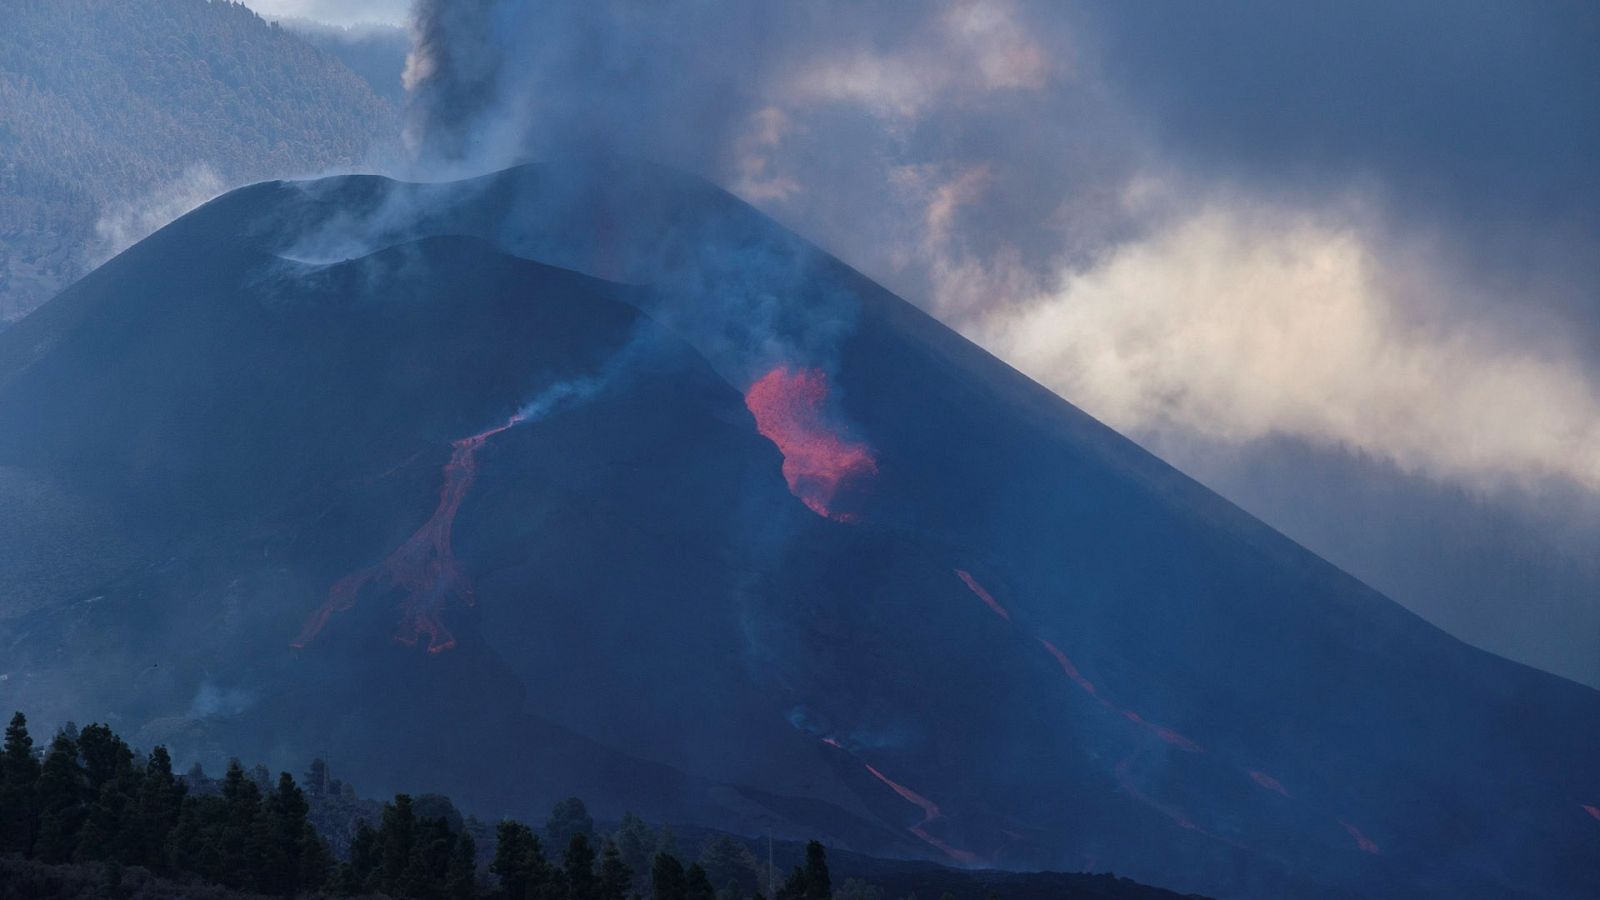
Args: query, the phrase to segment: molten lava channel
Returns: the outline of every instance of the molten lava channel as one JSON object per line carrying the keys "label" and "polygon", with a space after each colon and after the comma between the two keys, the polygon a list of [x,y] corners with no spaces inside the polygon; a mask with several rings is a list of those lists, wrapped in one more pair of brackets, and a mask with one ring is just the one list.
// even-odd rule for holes
{"label": "molten lava channel", "polygon": [[426,637],[426,650],[435,654],[452,648],[457,641],[441,620],[441,613],[453,603],[474,605],[473,585],[453,554],[452,529],[462,503],[477,478],[476,454],[490,438],[520,424],[524,417],[520,413],[498,426],[451,442],[452,454],[443,467],[439,501],[431,517],[410,537],[381,562],[346,575],[333,585],[324,604],[309,618],[292,647],[303,648],[316,638],[333,614],[350,610],[369,587],[383,594],[402,591],[396,640],[413,646]]}
{"label": "molten lava channel", "polygon": [[922,820],[907,829],[913,835],[943,853],[956,862],[971,865],[979,862],[977,855],[969,851],[953,847],[927,831],[927,826],[943,817],[942,811],[934,802],[891,779],[871,765],[863,762],[868,772],[891,789],[903,799],[922,810],[923,814]]}
{"label": "molten lava channel", "polygon": [[874,452],[867,444],[847,441],[828,423],[827,404],[830,390],[825,372],[819,369],[793,369],[780,365],[753,383],[745,394],[745,404],[756,420],[757,431],[776,445],[783,457],[782,472],[791,493],[816,514],[837,521],[851,521],[854,515],[836,510],[833,503],[843,488],[878,474]]}
{"label": "molten lava channel", "polygon": [[1381,852],[1380,848],[1356,826],[1340,818],[1339,823],[1352,837],[1361,851],[1378,856]]}

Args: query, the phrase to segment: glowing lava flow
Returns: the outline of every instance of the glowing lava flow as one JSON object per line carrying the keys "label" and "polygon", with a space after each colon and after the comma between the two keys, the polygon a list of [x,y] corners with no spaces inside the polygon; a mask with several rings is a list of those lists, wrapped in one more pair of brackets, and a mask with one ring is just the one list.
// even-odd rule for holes
{"label": "glowing lava flow", "polygon": [[870,764],[863,763],[866,769],[876,778],[894,791],[906,801],[918,807],[923,811],[924,817],[921,821],[907,830],[918,838],[944,853],[952,859],[965,864],[975,864],[979,862],[977,855],[972,852],[953,847],[926,831],[926,826],[943,817],[940,808],[933,802],[889,778]]}
{"label": "glowing lava flow", "polygon": [[1367,853],[1377,855],[1381,853],[1378,845],[1365,835],[1358,827],[1340,818],[1339,823],[1355,840],[1359,849]]}
{"label": "glowing lava flow", "polygon": [[829,391],[826,375],[819,369],[792,370],[780,365],[752,384],[745,395],[745,404],[755,418],[758,431],[776,445],[784,457],[782,471],[791,493],[818,515],[838,521],[851,521],[853,514],[833,510],[833,501],[845,484],[874,476],[878,470],[874,453],[867,444],[846,442],[823,419]]}
{"label": "glowing lava flow", "polygon": [[982,601],[993,611],[1003,619],[1009,622],[1011,618],[1009,612],[966,570],[956,569],[955,573],[978,598]]}
{"label": "glowing lava flow", "polygon": [[1251,769],[1248,773],[1252,780],[1262,787],[1279,794],[1287,798],[1289,794],[1282,784],[1275,778],[1263,772]]}
{"label": "glowing lava flow", "polygon": [[1193,741],[1171,729],[1145,720],[1137,713],[1131,710],[1126,710],[1123,714],[1126,719],[1149,730],[1161,740],[1186,751],[1198,753],[1203,752],[1203,748]]}
{"label": "glowing lava flow", "polygon": [[1109,705],[1106,700],[1098,695],[1094,684],[1087,680],[1065,654],[1054,644],[1045,638],[1037,638],[1039,642],[1050,655],[1056,660],[1070,680],[1087,693],[1094,696],[1103,704]]}
{"label": "glowing lava flow", "polygon": [[469,606],[474,604],[473,586],[452,553],[452,527],[463,500],[477,477],[475,454],[492,437],[521,423],[525,417],[520,413],[499,426],[453,441],[450,460],[443,466],[439,502],[432,516],[407,540],[393,551],[383,562],[349,574],[334,584],[323,606],[310,617],[292,646],[302,649],[316,638],[333,614],[353,608],[364,589],[371,584],[383,593],[398,590],[405,591],[396,639],[411,646],[426,635],[428,652],[437,654],[454,646],[456,640],[440,619],[440,612],[452,601]]}

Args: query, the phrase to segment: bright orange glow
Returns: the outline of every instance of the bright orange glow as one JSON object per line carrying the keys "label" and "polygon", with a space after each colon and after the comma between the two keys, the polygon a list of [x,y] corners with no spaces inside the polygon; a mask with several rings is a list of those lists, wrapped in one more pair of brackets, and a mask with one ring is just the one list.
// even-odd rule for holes
{"label": "bright orange glow", "polygon": [[1289,796],[1288,792],[1278,780],[1267,774],[1256,770],[1250,770],[1248,774],[1257,784],[1266,789],[1279,794],[1285,797]]}
{"label": "bright orange glow", "polygon": [[514,416],[502,425],[452,442],[452,455],[443,467],[439,502],[432,516],[409,538],[380,563],[346,575],[333,585],[325,602],[307,621],[292,646],[302,649],[315,639],[334,613],[352,609],[370,584],[382,594],[403,591],[396,640],[412,646],[425,637],[428,652],[437,654],[455,646],[456,640],[439,616],[452,601],[468,606],[474,604],[473,586],[453,555],[452,527],[463,500],[476,479],[476,453],[488,439],[520,423],[520,416]]}
{"label": "bright orange glow", "polygon": [[977,597],[981,600],[993,611],[1003,619],[1009,622],[1011,618],[1009,613],[969,572],[956,568],[955,573]]}
{"label": "bright orange glow", "polygon": [[758,431],[776,445],[784,457],[782,471],[791,493],[818,515],[840,521],[850,521],[854,515],[833,509],[834,500],[843,487],[878,474],[877,463],[872,449],[865,444],[847,442],[824,420],[829,390],[826,374],[820,369],[792,370],[786,366],[778,366],[751,385],[745,396],[746,405],[755,418]]}
{"label": "bright orange glow", "polygon": [[1341,819],[1337,820],[1355,840],[1359,849],[1367,853],[1377,855],[1381,853],[1379,846],[1354,825]]}

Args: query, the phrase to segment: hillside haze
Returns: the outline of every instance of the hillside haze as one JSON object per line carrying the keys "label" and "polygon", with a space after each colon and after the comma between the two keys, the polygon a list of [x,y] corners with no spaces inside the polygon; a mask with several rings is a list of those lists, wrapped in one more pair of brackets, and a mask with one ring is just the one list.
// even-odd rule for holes
{"label": "hillside haze", "polygon": [[1223,896],[1592,896],[1600,887],[1600,693],[1465,646],[1299,547],[728,194],[674,171],[607,160],[527,166],[468,181],[423,186],[357,176],[242,188],[192,212],[102,267],[0,336],[0,486],[49,509],[55,541],[99,566],[96,579],[37,571],[27,612],[0,622],[1,700],[47,722],[89,712],[184,759],[236,754],[290,767],[319,752],[378,791],[427,785],[481,815],[526,814],[575,792],[606,816],[630,806],[650,816],[966,866],[1113,871],[1153,884]]}

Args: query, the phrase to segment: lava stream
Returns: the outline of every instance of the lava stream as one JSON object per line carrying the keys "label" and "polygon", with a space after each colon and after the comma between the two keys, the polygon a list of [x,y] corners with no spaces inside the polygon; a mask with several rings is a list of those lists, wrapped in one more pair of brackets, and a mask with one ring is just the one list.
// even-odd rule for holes
{"label": "lava stream", "polygon": [[1011,618],[1009,613],[969,572],[956,568],[955,573],[977,597],[981,600],[993,611],[1003,619],[1009,622]]}
{"label": "lava stream", "polygon": [[519,413],[498,426],[452,442],[451,459],[443,466],[439,502],[431,517],[381,563],[348,574],[333,585],[323,606],[308,619],[292,646],[302,649],[315,639],[334,613],[351,610],[369,584],[384,594],[400,589],[405,595],[400,603],[401,618],[395,638],[405,644],[414,645],[426,635],[428,652],[436,654],[455,646],[455,639],[439,616],[451,601],[470,606],[474,604],[473,586],[455,558],[452,545],[452,527],[463,500],[476,479],[476,452],[492,437],[521,423],[525,418]]}
{"label": "lava stream", "polygon": [[1124,717],[1135,724],[1147,729],[1162,741],[1180,748],[1189,752],[1199,753],[1204,752],[1201,746],[1179,733],[1171,729],[1143,719],[1138,713],[1131,710],[1123,712]]}
{"label": "lava stream", "polygon": [[1248,774],[1259,786],[1288,798],[1289,794],[1281,782],[1266,773],[1251,769]]}
{"label": "lava stream", "polygon": [[976,864],[980,861],[975,853],[954,847],[927,832],[925,827],[943,817],[940,808],[930,800],[889,778],[871,765],[863,762],[866,769],[875,777],[908,802],[922,809],[924,817],[921,821],[907,829],[912,834],[945,854],[955,861],[965,864]]}
{"label": "lava stream", "polygon": [[1063,651],[1050,641],[1043,638],[1036,638],[1039,642],[1061,667],[1068,678],[1087,693],[1094,696],[1103,704],[1107,704],[1106,700],[1098,695],[1095,686],[1083,676]]}
{"label": "lava stream", "polygon": [[752,384],[745,394],[746,406],[755,417],[758,432],[773,442],[784,456],[782,472],[792,494],[818,515],[838,521],[852,521],[854,515],[834,510],[834,501],[842,488],[878,474],[875,454],[867,444],[847,442],[824,420],[829,388],[825,373],[819,369],[792,369],[780,365]]}
{"label": "lava stream", "polygon": [[1340,818],[1338,822],[1355,840],[1359,849],[1370,854],[1377,855],[1381,853],[1378,845],[1365,835],[1359,828]]}

